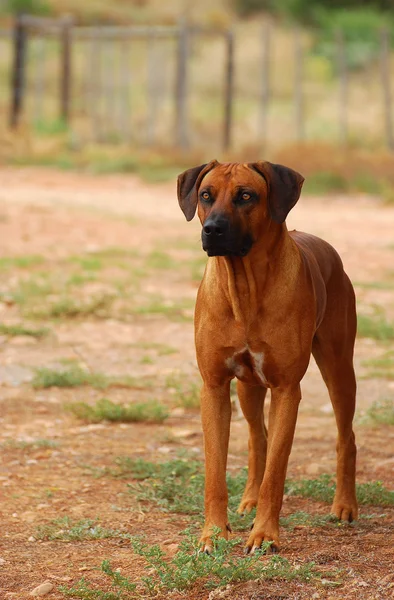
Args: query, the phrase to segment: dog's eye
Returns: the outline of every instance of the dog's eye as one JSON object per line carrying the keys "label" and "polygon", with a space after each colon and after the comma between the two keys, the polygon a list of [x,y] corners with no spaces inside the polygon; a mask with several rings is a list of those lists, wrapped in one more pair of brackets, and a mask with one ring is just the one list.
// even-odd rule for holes
{"label": "dog's eye", "polygon": [[249,201],[251,199],[251,195],[248,193],[244,192],[242,195],[242,200],[247,201]]}
{"label": "dog's eye", "polygon": [[208,192],[207,193],[206,191],[201,194],[201,198],[206,201],[209,201],[210,200],[210,196]]}

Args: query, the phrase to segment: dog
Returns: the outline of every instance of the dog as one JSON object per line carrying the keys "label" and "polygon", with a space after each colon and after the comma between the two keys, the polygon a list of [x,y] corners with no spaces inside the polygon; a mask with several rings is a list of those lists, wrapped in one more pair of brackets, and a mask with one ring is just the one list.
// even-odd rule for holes
{"label": "dog", "polygon": [[[287,464],[292,445],[301,393],[300,384],[313,354],[329,392],[337,424],[337,487],[331,511],[338,519],[350,522],[357,519],[358,511],[355,489],[356,447],[352,424],[355,408],[356,382],[353,364],[353,355],[357,324],[354,291],[337,252],[326,242],[312,235],[287,230],[285,219],[300,197],[304,177],[288,167],[263,161],[252,163],[221,163],[213,161],[187,170],[178,176],[177,189],[179,205],[189,222],[197,211],[202,227],[202,246],[209,258],[197,295],[195,314],[195,339],[197,360],[203,383],[201,394],[201,414],[204,439],[206,481],[205,486],[205,522],[200,542],[202,551],[212,552],[212,531],[216,526],[227,540],[230,529],[227,517],[228,494],[226,484],[226,472],[231,413],[230,382],[235,376],[240,404],[249,427],[247,483],[237,512],[244,514],[257,507],[254,524],[246,544],[245,553],[253,553],[268,541],[272,552],[279,551],[279,516],[282,504]],[[268,433],[264,421],[264,400],[268,388],[271,392]]]}

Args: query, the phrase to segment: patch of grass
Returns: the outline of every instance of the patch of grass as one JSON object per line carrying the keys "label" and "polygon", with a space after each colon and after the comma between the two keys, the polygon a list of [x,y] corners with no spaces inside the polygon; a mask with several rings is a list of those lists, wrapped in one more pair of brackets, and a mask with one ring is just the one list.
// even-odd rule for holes
{"label": "patch of grass", "polygon": [[380,357],[363,361],[363,366],[372,367],[372,370],[368,371],[366,377],[371,378],[377,378],[394,379],[394,351],[390,351],[385,353]]}
{"label": "patch of grass", "polygon": [[12,325],[0,324],[0,335],[6,335],[11,337],[22,336],[28,336],[33,337],[39,339],[45,336],[50,332],[49,328],[44,327],[40,328],[31,328],[22,324],[14,324]]}
{"label": "patch of grass", "polygon": [[141,315],[162,315],[172,320],[179,321],[192,321],[193,317],[190,313],[194,306],[194,301],[189,299],[180,300],[176,302],[169,300],[163,300],[162,298],[156,297],[139,306],[135,307],[131,310],[136,314]]}
{"label": "patch of grass", "polygon": [[167,377],[166,382],[166,387],[174,392],[174,398],[177,406],[180,406],[187,409],[197,409],[200,405],[200,384],[191,380],[185,376],[178,376],[173,374]]}
{"label": "patch of grass", "polygon": [[383,314],[368,315],[358,314],[358,324],[357,333],[359,337],[365,337],[383,341],[392,340],[394,339],[394,324],[388,321]]}
{"label": "patch of grass", "polygon": [[177,353],[178,349],[168,345],[159,343],[149,342],[141,342],[137,343],[134,343],[130,346],[143,350],[151,350],[156,352],[160,356],[168,355]]}
{"label": "patch of grass", "polygon": [[372,282],[353,282],[355,286],[364,289],[370,289],[389,290],[394,289],[394,282],[384,281],[374,281]]}
{"label": "patch of grass", "polygon": [[98,520],[84,519],[75,522],[67,516],[66,516],[54,520],[46,525],[39,525],[33,537],[42,540],[57,540],[66,542],[112,538],[120,536],[118,532],[105,528],[98,524]]}
{"label": "patch of grass", "polygon": [[310,174],[305,181],[303,189],[305,193],[310,194],[318,195],[327,193],[344,192],[348,191],[348,184],[345,177],[337,173],[328,171],[317,172]]}
{"label": "patch of grass", "polygon": [[270,544],[265,544],[262,550],[251,556],[238,556],[233,552],[243,544],[239,538],[228,542],[219,537],[215,531],[213,538],[213,552],[212,557],[200,552],[198,542],[187,529],[179,549],[170,562],[159,545],[151,546],[136,538],[130,539],[134,552],[146,560],[146,574],[138,581],[131,581],[112,568],[109,561],[104,561],[101,566],[101,571],[108,576],[112,584],[112,597],[94,587],[84,579],[71,588],[62,587],[61,591],[74,598],[109,600],[117,600],[125,597],[123,593],[130,592],[129,598],[140,596],[138,587],[142,587],[142,596],[148,597],[167,592],[188,590],[198,582],[203,583],[205,588],[212,589],[243,581],[276,579],[288,581],[296,580],[307,582],[320,578],[322,574],[317,571],[314,563],[293,564],[284,557],[274,556],[261,561],[261,554]]}
{"label": "patch of grass", "polygon": [[394,399],[387,398],[382,400],[376,401],[368,408],[365,414],[360,421],[364,424],[387,425],[394,425]]}
{"label": "patch of grass", "polygon": [[0,270],[6,270],[14,268],[29,268],[33,266],[41,265],[45,261],[44,257],[37,255],[25,255],[27,256],[5,257],[0,257]]}
{"label": "patch of grass", "polygon": [[73,387],[89,385],[97,389],[106,389],[110,387],[141,388],[150,386],[150,382],[138,380],[129,376],[108,376],[104,374],[96,372],[91,372],[84,369],[77,364],[72,364],[62,369],[38,368],[32,383],[33,387],[37,389],[43,389],[51,387]]}
{"label": "patch of grass", "polygon": [[148,355],[145,355],[141,358],[140,363],[143,364],[150,364],[150,365],[155,363],[155,362],[152,357]]}
{"label": "patch of grass", "polygon": [[64,296],[44,304],[37,305],[28,309],[24,310],[24,313],[31,317],[40,318],[67,318],[69,319],[93,316],[97,318],[108,318],[109,311],[116,297],[108,294],[104,294],[93,297],[88,300],[79,300],[71,296]]}
{"label": "patch of grass", "polygon": [[102,421],[119,422],[134,422],[161,423],[168,418],[169,414],[166,407],[156,401],[124,405],[117,404],[106,398],[102,398],[92,406],[84,402],[78,402],[67,405],[68,410],[74,414],[78,418],[90,423],[97,423]]}
{"label": "patch of grass", "polygon": [[[324,474],[315,479],[287,480],[285,487],[285,494],[311,498],[315,500],[330,503],[333,501],[336,487],[332,475]],[[385,488],[381,482],[377,481],[364,484],[356,484],[356,493],[359,504],[370,504],[380,506],[385,506],[394,505],[394,492]]]}
{"label": "patch of grass", "polygon": [[5,448],[12,448],[24,450],[31,450],[51,448],[55,448],[59,446],[59,444],[57,441],[45,439],[39,439],[32,441],[22,441],[8,440],[1,445]]}
{"label": "patch of grass", "polygon": [[314,515],[307,513],[303,511],[298,511],[286,517],[281,517],[280,524],[287,529],[293,530],[296,526],[317,527],[321,527],[334,524],[330,515]]}
{"label": "patch of grass", "polygon": [[167,253],[165,252],[156,250],[150,253],[147,257],[145,261],[145,265],[147,269],[168,270],[174,269],[178,267],[178,262]]}
{"label": "patch of grass", "polygon": [[92,254],[88,255],[78,256],[73,256],[69,258],[70,262],[77,264],[80,267],[85,270],[90,271],[92,270],[95,271],[101,270],[103,267],[103,263],[101,259],[97,255]]}

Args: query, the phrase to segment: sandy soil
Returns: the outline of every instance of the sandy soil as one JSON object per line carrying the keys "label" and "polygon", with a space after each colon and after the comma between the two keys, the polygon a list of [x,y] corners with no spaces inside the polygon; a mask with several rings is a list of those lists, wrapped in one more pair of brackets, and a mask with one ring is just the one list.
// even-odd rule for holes
{"label": "sandy soil", "polygon": [[[145,512],[131,501],[126,480],[92,476],[92,467],[109,467],[117,456],[125,455],[159,461],[168,460],[183,448],[202,459],[202,440],[198,411],[176,406],[174,389],[164,383],[173,374],[185,384],[198,381],[193,342],[192,308],[198,284],[186,266],[201,259],[198,222],[187,223],[178,209],[174,183],[152,187],[131,176],[93,176],[27,168],[19,169],[4,168],[0,172],[0,256],[12,259],[1,271],[1,323],[22,322],[50,326],[51,334],[39,340],[25,335],[0,335],[0,432],[1,453],[0,486],[2,533],[0,544],[0,597],[6,599],[25,599],[34,587],[49,579],[55,586],[47,597],[57,599],[66,597],[57,588],[62,583],[72,584],[84,576],[93,582],[103,580],[95,569],[107,557],[129,577],[142,574],[142,564],[119,539],[70,542],[36,540],[36,527],[61,516],[98,519],[103,526],[146,535],[149,542],[179,544],[179,533],[189,522],[186,516],[161,513],[154,507]],[[302,527],[282,531],[282,554],[291,560],[313,560],[325,569],[342,569],[340,587],[272,581],[264,583],[237,584],[223,598],[391,598],[394,594],[394,560],[393,508],[365,506],[361,511],[365,518],[352,528]],[[377,306],[390,318],[394,318],[393,290],[387,285],[375,285],[394,281],[394,209],[371,197],[303,198],[288,218],[288,226],[324,237],[338,249],[357,291],[359,312],[368,314]],[[70,268],[70,257],[90,255],[116,247],[130,252],[138,264],[138,282],[128,283],[126,309],[114,304],[107,314],[90,314],[77,318],[27,318],[11,293],[14,287],[45,268],[55,282]],[[93,402],[105,394],[92,387],[33,389],[31,381],[37,367],[58,365],[66,359],[78,361],[92,371],[154,380],[149,388],[112,388],[109,398],[122,404],[156,397],[169,407],[170,417],[163,425],[101,423],[86,425],[64,409],[64,404],[78,400]],[[390,345],[366,339],[358,339],[355,360],[359,381],[356,432],[358,448],[358,481],[381,480],[389,489],[394,487],[394,428],[363,423],[362,416],[373,402],[394,396],[394,382],[386,377],[372,377],[364,361],[390,351]],[[289,468],[290,477],[311,477],[335,471],[335,423],[328,395],[313,360],[302,384],[303,396]],[[247,427],[236,411],[232,426],[229,467],[232,471],[247,464]],[[101,293],[115,284],[118,266],[111,263],[93,280],[74,290],[76,295]],[[284,498],[283,515],[299,510],[322,515],[329,510],[326,504],[293,497]],[[184,302],[179,314],[137,309],[158,296],[167,308]],[[165,252],[177,262],[177,267],[147,264],[150,253]],[[29,268],[11,262],[15,256],[39,256],[41,261]],[[198,586],[185,594],[172,593],[172,597],[208,598],[209,592]],[[56,444],[39,445],[36,440],[49,440]],[[172,346],[168,353],[156,349]]]}

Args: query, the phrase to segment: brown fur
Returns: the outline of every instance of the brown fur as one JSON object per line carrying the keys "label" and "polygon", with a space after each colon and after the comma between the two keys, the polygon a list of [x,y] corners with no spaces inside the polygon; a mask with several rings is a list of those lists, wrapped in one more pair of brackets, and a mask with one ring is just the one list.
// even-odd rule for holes
{"label": "brown fur", "polygon": [[[251,234],[254,243],[246,256],[214,256],[209,259],[198,293],[195,316],[195,338],[198,363],[202,378],[201,407],[206,462],[205,521],[201,542],[204,549],[210,552],[212,527],[219,527],[224,538],[228,536],[226,470],[231,412],[230,397],[230,380],[236,376],[241,407],[249,426],[248,480],[238,512],[247,512],[257,505],[256,519],[247,543],[247,551],[258,549],[264,540],[273,542],[272,549],[279,548],[279,519],[288,459],[291,450],[301,392],[300,382],[306,371],[312,351],[327,386],[334,409],[338,430],[337,455],[337,489],[331,512],[340,519],[352,521],[358,517],[355,487],[356,448],[352,426],[355,404],[356,383],[353,367],[353,352],[356,329],[356,317],[354,292],[338,254],[329,244],[314,236],[298,232],[288,232],[284,219],[299,197],[303,179],[298,173],[281,166],[263,162],[251,164],[221,164],[212,162],[181,174],[178,180],[178,199],[189,221],[197,208],[201,224],[219,213],[240,235]],[[259,201],[243,206],[235,205],[234,195],[240,186],[255,191]],[[271,391],[268,436],[263,415],[264,400],[268,387]],[[212,204],[205,204],[197,195],[207,188],[212,196]]]}

